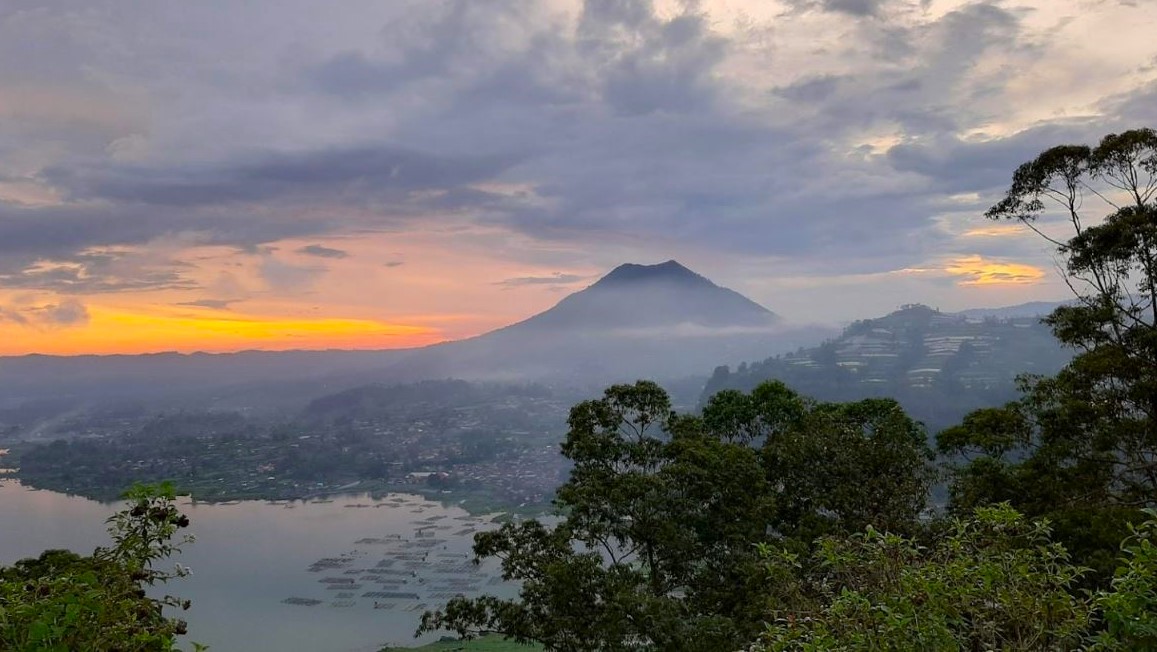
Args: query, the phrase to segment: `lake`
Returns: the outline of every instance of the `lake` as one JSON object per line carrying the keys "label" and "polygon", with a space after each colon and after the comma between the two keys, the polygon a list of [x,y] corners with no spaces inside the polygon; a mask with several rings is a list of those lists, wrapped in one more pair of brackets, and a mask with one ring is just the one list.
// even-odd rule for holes
{"label": "lake", "polygon": [[[438,606],[455,593],[512,595],[513,589],[498,579],[495,563],[476,568],[469,564],[473,532],[496,527],[459,509],[444,506],[418,496],[394,494],[376,498],[364,494],[338,496],[326,501],[280,503],[250,500],[229,504],[182,503],[197,540],[174,559],[192,568],[193,575],[170,582],[164,591],[193,601],[192,609],[179,615],[189,622],[190,640],[209,645],[213,652],[282,652],[291,651],[376,652],[384,643],[414,645],[413,633],[424,609]],[[0,566],[51,548],[68,548],[84,555],[108,541],[103,521],[119,507],[53,492],[27,489],[14,480],[0,480]]]}

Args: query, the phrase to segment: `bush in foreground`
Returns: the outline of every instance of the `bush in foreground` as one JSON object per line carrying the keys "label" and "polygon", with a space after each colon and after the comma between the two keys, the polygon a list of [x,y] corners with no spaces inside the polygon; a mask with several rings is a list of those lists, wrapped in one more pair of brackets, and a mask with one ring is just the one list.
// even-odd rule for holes
{"label": "bush in foreground", "polygon": [[164,615],[164,607],[188,608],[190,603],[168,595],[159,599],[148,597],[145,588],[187,574],[189,570],[179,564],[171,571],[156,569],[155,564],[180,551],[180,545],[193,541],[188,534],[174,543],[174,536],[190,522],[176,509],[174,489],[168,483],[157,486],[136,486],[126,494],[128,506],[108,519],[113,545],[96,549],[90,557],[63,550],[48,550],[36,558],[25,559],[0,570],[0,649],[21,652],[69,652],[77,650],[114,650],[126,652],[174,651],[176,637],[185,633],[186,622]]}

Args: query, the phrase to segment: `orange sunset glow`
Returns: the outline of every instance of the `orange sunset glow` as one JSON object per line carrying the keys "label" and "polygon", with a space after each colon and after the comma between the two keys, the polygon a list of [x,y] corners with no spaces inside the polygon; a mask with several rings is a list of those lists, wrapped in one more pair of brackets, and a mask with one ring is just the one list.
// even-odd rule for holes
{"label": "orange sunset glow", "polygon": [[978,255],[972,255],[953,260],[945,269],[948,274],[962,278],[957,282],[963,286],[1018,285],[1036,283],[1043,279],[1046,274],[1044,270],[1028,264],[991,260]]}
{"label": "orange sunset glow", "polygon": [[391,3],[354,0],[338,12],[324,3],[287,7],[261,0],[231,7],[94,0],[89,11],[21,1],[0,13],[0,355],[317,348],[403,348],[476,336],[540,313],[622,263],[678,260],[791,320],[838,325],[920,301],[949,309],[1056,299],[1067,294],[1046,252],[1021,226],[982,217],[1005,189],[1007,173],[1050,142],[1085,142],[1121,125],[1152,122],[1154,72],[1148,61],[1157,10],[1148,3],[1108,3],[1091,13],[1080,0],[1034,3],[1050,11],[1000,9],[970,0],[888,3],[877,0],[727,0],[632,2]]}
{"label": "orange sunset glow", "polygon": [[427,327],[386,323],[368,320],[325,318],[313,319],[264,318],[207,311],[188,311],[126,312],[93,306],[89,308],[89,321],[86,325],[65,329],[24,328],[16,336],[10,331],[0,344],[0,355],[15,355],[36,352],[61,355],[153,352],[162,351],[193,352],[224,352],[248,349],[280,350],[299,349],[377,349],[421,346],[443,340],[436,330]]}

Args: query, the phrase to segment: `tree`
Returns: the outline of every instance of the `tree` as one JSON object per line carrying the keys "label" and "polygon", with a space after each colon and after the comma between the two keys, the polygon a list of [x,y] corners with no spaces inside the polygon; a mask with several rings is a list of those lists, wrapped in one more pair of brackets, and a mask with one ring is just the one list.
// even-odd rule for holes
{"label": "tree", "polygon": [[968,518],[958,518],[928,538],[928,544],[870,528],[851,536],[823,538],[809,560],[778,546],[761,545],[770,575],[779,579],[781,593],[792,596],[787,608],[775,611],[753,652],[817,652],[862,650],[955,652],[965,650],[1122,652],[1155,649],[1157,641],[1157,511],[1147,510],[1148,520],[1134,528],[1121,544],[1121,564],[1109,588],[1095,592],[1075,590],[1085,570],[1073,563],[1063,545],[1053,541],[1048,520],[1031,521],[1005,503],[975,509]]}
{"label": "tree", "polygon": [[164,615],[164,607],[189,608],[189,602],[170,596],[158,599],[147,597],[145,588],[188,573],[180,564],[174,571],[161,570],[154,565],[180,550],[180,544],[193,540],[189,536],[174,544],[173,539],[178,530],[187,527],[190,521],[176,509],[172,487],[166,484],[155,487],[136,486],[126,494],[130,506],[108,518],[109,530],[114,545],[98,549],[87,558],[65,550],[47,550],[36,559],[24,559],[9,567],[0,569],[0,649],[21,652],[66,652],[74,650],[121,650],[127,652],[174,651],[176,636],[187,632],[184,621]]}
{"label": "tree", "polygon": [[1101,592],[1095,599],[1103,629],[1096,635],[1094,644],[1090,649],[1095,652],[1114,652],[1157,648],[1157,511],[1150,509],[1145,511],[1148,519],[1139,526],[1130,526],[1130,536],[1122,542],[1123,562],[1118,569],[1108,591]]}
{"label": "tree", "polygon": [[779,383],[764,384],[749,394],[722,392],[697,416],[672,413],[667,394],[652,381],[608,387],[601,399],[580,403],[571,410],[567,437],[561,451],[575,463],[571,475],[556,496],[561,519],[553,528],[533,520],[476,535],[475,554],[500,559],[505,578],[522,583],[519,599],[506,600],[490,597],[452,600],[444,610],[425,614],[419,632],[449,629],[464,637],[493,632],[558,651],[625,650],[713,651],[741,648],[761,631],[765,614],[775,600],[754,543],[788,539],[805,548],[815,532],[837,532],[885,517],[900,527],[909,527],[924,503],[930,478],[924,432],[891,401],[873,400],[839,406],[805,400]]}
{"label": "tree", "polygon": [[[1157,186],[1157,133],[1148,128],[1107,135],[1096,147],[1069,145],[1051,148],[1017,169],[1005,197],[985,214],[992,220],[1017,220],[1054,245],[1076,302],[1057,309],[1046,320],[1060,341],[1078,353],[1055,378],[1022,378],[1022,399],[1003,408],[978,411],[939,437],[940,451],[962,458],[952,490],[954,507],[962,511],[991,500],[1008,500],[1032,516],[1049,515],[1057,524],[1057,533],[1081,562],[1100,566],[1099,577],[1106,578],[1113,563],[1112,549],[1130,522],[1140,518],[1139,508],[1152,505],[1157,492]],[[1058,222],[1071,229],[1067,240],[1054,234]],[[1107,214],[1095,215],[1098,204]]]}
{"label": "tree", "polygon": [[850,537],[824,537],[815,553],[810,573],[794,572],[801,566],[796,555],[764,547],[770,565],[802,576],[795,591],[802,596],[790,609],[775,613],[757,648],[762,652],[853,650],[925,650],[937,652],[964,650],[998,650],[1015,651],[1076,650],[1085,639],[1094,610],[1091,601],[1069,591],[1082,571],[1070,563],[1065,548],[1051,541],[1047,524],[1031,522],[1006,505],[977,509],[971,519],[957,520],[928,548],[912,540],[871,528]]}

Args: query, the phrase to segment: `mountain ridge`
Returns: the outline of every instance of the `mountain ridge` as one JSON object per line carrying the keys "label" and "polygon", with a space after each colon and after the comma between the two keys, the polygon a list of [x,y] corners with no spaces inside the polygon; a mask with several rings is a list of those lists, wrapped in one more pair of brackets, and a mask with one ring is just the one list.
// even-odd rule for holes
{"label": "mountain ridge", "polygon": [[752,355],[762,355],[788,349],[815,338],[811,332],[790,332],[775,313],[737,292],[722,287],[673,260],[651,265],[628,263],[616,267],[590,285],[561,299],[554,306],[520,321],[474,337],[415,350],[392,370],[409,378],[460,377],[473,380],[532,379],[568,379],[592,384],[635,380],[641,377],[672,378],[702,374],[720,361],[738,361]]}
{"label": "mountain ridge", "polygon": [[735,291],[718,285],[673,260],[654,265],[625,264],[618,266],[589,286],[565,297],[548,309],[522,320],[476,337],[482,337],[509,330],[540,329],[573,331],[580,328],[629,329],[686,324],[706,326],[772,326],[780,320],[775,313]]}
{"label": "mountain ridge", "polygon": [[1015,378],[1021,373],[1055,374],[1069,359],[1072,353],[1064,350],[1038,316],[991,317],[942,312],[921,304],[909,304],[882,317],[854,321],[841,334],[822,343],[790,353],[740,365],[734,372],[729,367],[719,366],[703,391],[702,401],[724,388],[748,391],[765,380],[780,380],[801,393],[820,400],[846,401],[872,397],[895,397],[910,413],[934,430],[957,422],[971,409],[1001,404],[1017,397]]}

